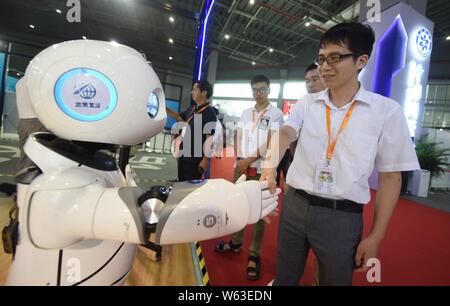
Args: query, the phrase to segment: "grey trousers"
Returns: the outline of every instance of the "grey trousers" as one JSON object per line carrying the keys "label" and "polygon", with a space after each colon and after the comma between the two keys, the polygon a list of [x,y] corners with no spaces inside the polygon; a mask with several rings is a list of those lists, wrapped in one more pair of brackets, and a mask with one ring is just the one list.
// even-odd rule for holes
{"label": "grey trousers", "polygon": [[307,200],[298,194],[292,187],[283,198],[282,209],[279,226],[276,276],[273,285],[297,286],[303,275],[310,247],[316,255],[319,265],[319,285],[351,285],[356,249],[361,239],[363,226],[361,213],[351,213],[324,207],[310,206]]}

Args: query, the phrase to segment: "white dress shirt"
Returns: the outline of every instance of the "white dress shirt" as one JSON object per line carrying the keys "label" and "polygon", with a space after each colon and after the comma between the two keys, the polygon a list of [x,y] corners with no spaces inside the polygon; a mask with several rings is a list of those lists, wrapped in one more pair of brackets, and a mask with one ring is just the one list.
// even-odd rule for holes
{"label": "white dress shirt", "polygon": [[[288,172],[287,179],[287,184],[297,189],[303,189],[309,193],[324,197],[336,199],[345,199],[364,204],[370,202],[370,192],[368,180],[375,166],[382,172],[412,171],[420,168],[410,135],[404,113],[400,105],[393,100],[371,92],[367,91],[361,86],[352,102],[339,109],[330,102],[328,90],[304,96],[294,106],[291,114],[284,124],[295,129],[298,136],[298,143],[293,162]],[[331,108],[331,119],[332,139],[334,139],[341,125],[348,110],[352,103],[357,103],[345,129],[339,136],[332,159],[337,168],[336,187],[334,196],[330,196],[314,193],[314,183],[316,167],[326,160],[328,144],[328,137],[326,115],[326,104]]]}
{"label": "white dress shirt", "polygon": [[[261,155],[265,154],[264,149],[267,149],[267,141],[270,130],[272,134],[279,129],[283,123],[283,114],[281,110],[270,104],[265,108],[259,112],[253,107],[244,110],[238,123],[238,128],[242,129],[241,148],[241,153],[239,157],[243,158],[252,157],[256,157],[257,149],[262,149]],[[251,167],[257,168],[257,173],[262,173],[261,160],[260,159],[251,164]]]}

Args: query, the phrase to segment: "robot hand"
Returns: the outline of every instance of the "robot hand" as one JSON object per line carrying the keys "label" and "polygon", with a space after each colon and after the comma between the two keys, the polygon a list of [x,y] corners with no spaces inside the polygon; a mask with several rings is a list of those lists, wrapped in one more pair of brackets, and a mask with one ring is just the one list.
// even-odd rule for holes
{"label": "robot hand", "polygon": [[211,239],[239,231],[248,224],[255,223],[276,208],[279,191],[272,195],[268,189],[267,182],[251,181],[242,182],[242,178],[235,185],[223,179],[207,180],[199,184],[184,182],[175,184],[172,191],[164,204],[160,200],[156,206],[154,198],[143,204],[147,212],[145,217],[148,224],[149,216],[153,216],[153,222],[157,222],[156,227],[156,244],[169,244]]}
{"label": "robot hand", "polygon": [[[249,222],[247,223],[251,224],[255,223],[266,216],[274,210],[278,204],[277,200],[281,190],[277,187],[275,194],[271,193],[268,188],[268,181],[262,181],[260,182],[256,181],[246,181],[246,175],[242,175],[236,182],[238,186],[243,188],[247,195],[249,199],[255,198],[255,193],[257,194],[261,191],[261,206],[260,215],[256,214],[258,210],[258,202],[255,200],[252,204],[255,206],[253,210],[251,210],[254,214],[250,216]],[[254,184],[258,182],[260,184]]]}

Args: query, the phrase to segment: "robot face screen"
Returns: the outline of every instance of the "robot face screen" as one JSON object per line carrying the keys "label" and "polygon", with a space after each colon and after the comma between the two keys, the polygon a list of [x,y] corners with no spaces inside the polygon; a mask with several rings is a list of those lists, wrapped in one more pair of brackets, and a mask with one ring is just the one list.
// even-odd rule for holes
{"label": "robot face screen", "polygon": [[151,92],[148,99],[147,106],[147,112],[151,119],[155,118],[158,113],[159,109],[159,100],[158,96],[155,92]]}
{"label": "robot face screen", "polygon": [[68,71],[61,75],[57,81],[54,88],[54,96],[57,103],[60,108],[65,114],[74,119],[81,121],[87,121],[89,122],[102,120],[112,113],[116,106],[118,97],[116,88],[110,79],[105,75],[99,71],[87,68],[76,68]]}

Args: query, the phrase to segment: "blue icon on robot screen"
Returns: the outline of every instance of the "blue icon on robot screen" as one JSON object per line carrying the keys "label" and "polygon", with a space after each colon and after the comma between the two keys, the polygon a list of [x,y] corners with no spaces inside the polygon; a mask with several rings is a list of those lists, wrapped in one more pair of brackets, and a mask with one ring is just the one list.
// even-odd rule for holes
{"label": "blue icon on robot screen", "polygon": [[151,92],[148,99],[147,104],[147,112],[151,119],[155,118],[159,110],[159,99],[156,93],[155,92]]}
{"label": "blue icon on robot screen", "polygon": [[72,94],[77,95],[85,99],[93,99],[96,95],[96,89],[91,83],[87,83],[89,84],[84,85],[77,90]]}
{"label": "blue icon on robot screen", "polygon": [[103,73],[93,69],[87,68],[76,68],[68,71],[61,75],[57,81],[54,88],[54,96],[57,104],[62,111],[71,118],[82,121],[92,122],[102,120],[111,114],[114,110],[117,104],[118,98],[117,90],[111,80]]}

